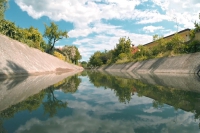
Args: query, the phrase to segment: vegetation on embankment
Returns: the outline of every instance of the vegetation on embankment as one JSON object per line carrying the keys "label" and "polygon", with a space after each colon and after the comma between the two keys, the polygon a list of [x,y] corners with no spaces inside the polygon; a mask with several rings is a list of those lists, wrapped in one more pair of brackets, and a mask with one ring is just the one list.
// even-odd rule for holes
{"label": "vegetation on embankment", "polygon": [[[8,1],[6,0],[1,0],[0,3],[0,33],[9,37],[13,39],[28,45],[30,47],[32,47],[48,53],[62,60],[66,61],[70,63],[78,64],[78,60],[80,60],[82,58],[78,49],[76,46],[68,45],[65,46],[64,50],[61,50],[55,49],[55,45],[57,41],[63,38],[67,38],[69,37],[66,31],[59,30],[58,25],[57,25],[53,22],[50,23],[50,26],[49,26],[45,24],[45,30],[43,35],[41,34],[37,28],[35,28],[32,26],[28,28],[22,28],[18,26],[15,25],[15,23],[4,19],[4,13],[6,10],[8,6]],[[43,39],[46,38],[48,42],[47,42]]]}
{"label": "vegetation on embankment", "polygon": [[188,42],[184,42],[184,39],[182,38],[177,34],[174,35],[171,40],[166,40],[162,37],[157,36],[157,37],[153,40],[157,42],[157,46],[151,47],[141,45],[137,46],[138,50],[135,54],[132,53],[134,49],[130,47],[132,43],[130,39],[124,37],[120,38],[118,43],[116,44],[115,48],[109,51],[106,50],[103,52],[98,51],[93,54],[90,58],[88,63],[88,67],[95,67],[104,65],[108,65],[116,63],[118,64],[119,63],[134,62],[157,58],[175,56],[182,54],[186,54],[191,53],[200,52],[200,41],[196,40],[194,40],[195,34],[200,31],[200,24],[199,24],[195,22],[195,29],[191,30],[190,36],[191,40]]}

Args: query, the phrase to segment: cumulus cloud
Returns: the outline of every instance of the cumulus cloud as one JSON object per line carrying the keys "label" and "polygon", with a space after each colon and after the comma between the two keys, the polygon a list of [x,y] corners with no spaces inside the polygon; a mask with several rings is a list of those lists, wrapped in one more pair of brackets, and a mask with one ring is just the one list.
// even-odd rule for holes
{"label": "cumulus cloud", "polygon": [[[100,51],[109,50],[114,48],[118,42],[120,37],[128,37],[131,39],[132,43],[136,45],[136,46],[140,44],[144,44],[152,40],[152,36],[151,35],[143,34],[139,34],[127,32],[126,30],[121,29],[121,27],[119,26],[115,26],[107,24],[99,23],[95,24],[94,23],[94,28],[89,28],[88,31],[93,31],[91,32],[98,34],[93,37],[88,37],[77,39],[72,43],[79,47],[79,49],[83,55],[84,56],[87,58],[89,58],[91,54],[95,52],[93,51]],[[77,33],[73,35],[75,35],[79,36],[79,32],[75,32]]]}
{"label": "cumulus cloud", "polygon": [[143,27],[143,30],[148,33],[149,32],[153,33],[154,32],[157,30],[163,30],[165,28],[161,26],[155,26],[149,25],[151,26],[147,26]]}
{"label": "cumulus cloud", "polygon": [[173,21],[179,24],[179,25],[183,25],[183,27],[188,28],[193,28],[194,24],[193,26],[194,21],[197,21],[198,19],[198,14],[200,11],[199,5],[199,1],[197,0],[183,0],[185,1],[177,0],[152,0],[153,2],[164,10],[166,15],[164,16],[168,16],[168,18],[169,22],[171,17],[171,21]]}
{"label": "cumulus cloud", "polygon": [[[78,44],[82,55],[86,59],[96,50],[100,50],[106,49],[111,50],[118,41],[119,37],[125,36],[129,36],[132,40],[134,44],[143,44],[148,42],[152,40],[152,37],[144,34],[145,32],[139,34],[132,31],[123,30],[125,29],[122,26],[118,25],[107,24],[101,20],[128,20],[133,21],[134,26],[143,26],[140,31],[148,31],[149,34],[158,30],[162,30],[167,29],[164,25],[156,27],[151,25],[155,23],[166,22],[172,22],[176,24],[181,28],[178,29],[190,28],[194,27],[194,22],[198,20],[198,14],[200,11],[200,5],[199,0],[186,0],[182,1],[178,0],[149,0],[151,1],[143,0],[122,0],[124,1],[116,0],[66,0],[68,1],[60,0],[42,0],[38,1],[22,0],[15,0],[16,3],[22,10],[27,12],[33,18],[37,19],[43,16],[46,16],[55,21],[64,20],[64,21],[73,23],[74,29],[70,30],[69,33],[70,38],[78,38],[73,44]],[[146,8],[137,8],[141,5],[145,5],[148,2],[156,8],[154,8],[151,6],[146,6]],[[92,45],[89,49],[84,47],[88,46],[82,46],[83,44]],[[94,38],[88,37],[92,34],[98,34]],[[150,26],[145,26],[148,24]],[[103,40],[98,40],[101,38]],[[158,10],[161,9],[162,11]]]}

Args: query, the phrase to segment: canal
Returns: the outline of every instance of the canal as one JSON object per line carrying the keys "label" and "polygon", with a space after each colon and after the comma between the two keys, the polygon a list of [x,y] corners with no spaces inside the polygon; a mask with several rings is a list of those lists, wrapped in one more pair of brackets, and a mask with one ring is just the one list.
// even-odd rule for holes
{"label": "canal", "polygon": [[56,78],[57,81],[52,85],[48,86],[45,81],[49,80],[52,84],[54,80],[53,78],[41,77],[36,80],[36,76],[30,77],[25,77],[10,79],[0,79],[0,133],[85,133],[184,133],[199,133],[200,113],[200,78],[195,75],[149,75],[145,74],[141,75],[132,73],[115,73],[91,71],[83,71],[83,72],[75,74],[71,76],[60,76],[60,80]]}

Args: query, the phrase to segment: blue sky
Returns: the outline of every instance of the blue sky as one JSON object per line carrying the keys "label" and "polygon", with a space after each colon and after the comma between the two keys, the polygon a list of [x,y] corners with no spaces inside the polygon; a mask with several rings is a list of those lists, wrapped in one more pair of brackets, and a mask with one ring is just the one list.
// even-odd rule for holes
{"label": "blue sky", "polygon": [[200,5],[200,0],[125,0],[9,0],[9,8],[5,14],[5,19],[15,22],[19,26],[25,28],[32,26],[38,28],[41,33],[44,34],[44,23],[48,24],[53,20],[59,27],[59,29],[68,31],[69,38],[61,40],[56,43],[56,47],[61,47],[65,45],[74,45],[78,47],[83,60],[87,61],[92,54],[96,51],[101,51],[113,49],[120,37],[124,37],[125,36],[130,38],[133,44],[138,45],[147,43],[152,41],[152,36],[156,34],[165,36],[181,30],[188,28],[194,28],[194,21],[199,21]]}

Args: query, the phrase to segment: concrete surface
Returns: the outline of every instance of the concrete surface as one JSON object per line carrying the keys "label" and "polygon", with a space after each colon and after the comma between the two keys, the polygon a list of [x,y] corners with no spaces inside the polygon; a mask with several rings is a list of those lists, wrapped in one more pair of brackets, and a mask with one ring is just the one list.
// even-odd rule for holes
{"label": "concrete surface", "polygon": [[0,77],[6,77],[20,75],[29,75],[46,73],[50,73],[58,71],[66,72],[70,71],[83,70],[83,68],[63,61],[53,56],[34,48],[31,48],[25,44],[23,44],[6,36],[0,34]]}
{"label": "concrete surface", "polygon": [[[142,73],[170,73],[189,74],[200,74],[200,52],[196,52],[198,53],[186,54],[173,57],[165,57],[156,59],[152,59],[138,62],[133,63],[115,64],[112,65],[105,68],[104,70],[109,71],[113,71],[117,72],[122,71]],[[101,69],[103,69],[102,67]]]}

